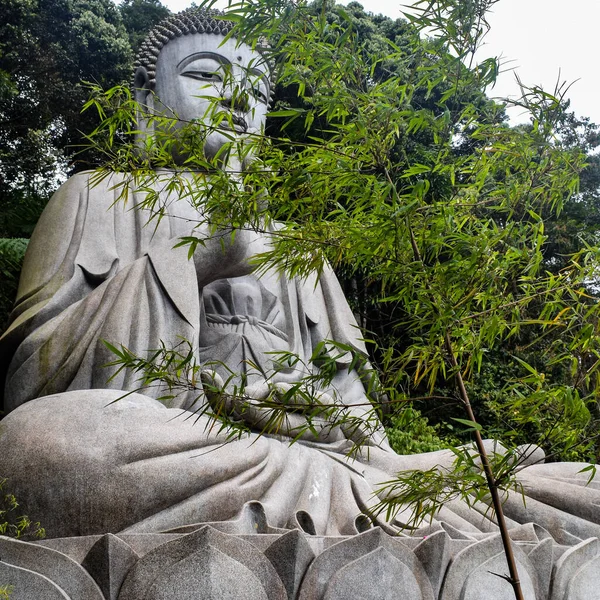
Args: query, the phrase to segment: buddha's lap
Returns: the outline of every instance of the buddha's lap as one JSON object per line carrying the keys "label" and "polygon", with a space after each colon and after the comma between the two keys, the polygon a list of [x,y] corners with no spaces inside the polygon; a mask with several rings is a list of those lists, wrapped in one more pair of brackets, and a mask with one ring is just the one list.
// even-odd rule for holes
{"label": "buddha's lap", "polygon": [[[178,409],[170,409],[145,395],[133,394],[124,397],[119,390],[82,390],[31,400],[9,414],[0,424],[0,474],[9,479],[9,488],[18,496],[29,516],[40,521],[52,537],[117,532],[159,532],[194,523],[237,519],[248,502],[261,502],[270,525],[289,528],[297,526],[299,514],[308,515],[315,533],[335,535],[355,533],[358,515],[374,503],[375,480],[381,472],[363,463],[347,461],[342,453],[326,446],[294,444],[265,436],[252,435],[228,441],[228,434],[206,418]],[[519,475],[528,501],[513,493],[504,507],[513,525],[535,521],[549,530],[558,542],[572,534],[582,539],[600,535],[600,482],[586,485],[588,474],[580,463],[558,463],[528,467]],[[451,509],[478,529],[488,530],[481,514],[461,506]]]}
{"label": "buddha's lap", "polygon": [[[2,475],[9,478],[11,489],[20,497],[32,518],[40,520],[51,536],[91,534],[137,527],[135,531],[157,531],[197,522],[235,519],[248,501],[262,501],[273,525],[284,527],[299,510],[312,515],[318,530],[353,533],[352,525],[362,505],[369,502],[373,491],[354,468],[344,466],[342,454],[337,461],[315,448],[254,435],[232,440],[213,421],[179,409],[169,409],[156,400],[137,394],[126,396],[115,390],[83,390],[48,396],[28,402],[8,415],[2,423],[0,434],[0,454],[2,458]],[[329,523],[329,509],[334,496],[344,499],[346,515],[335,523]]]}

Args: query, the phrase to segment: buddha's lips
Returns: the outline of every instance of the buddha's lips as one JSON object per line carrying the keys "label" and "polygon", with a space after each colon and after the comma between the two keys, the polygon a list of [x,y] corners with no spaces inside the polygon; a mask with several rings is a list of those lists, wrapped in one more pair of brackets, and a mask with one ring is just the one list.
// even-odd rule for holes
{"label": "buddha's lips", "polygon": [[244,118],[237,115],[231,115],[230,119],[224,118],[219,125],[219,128],[226,129],[231,131],[232,130],[238,133],[247,133],[248,125]]}

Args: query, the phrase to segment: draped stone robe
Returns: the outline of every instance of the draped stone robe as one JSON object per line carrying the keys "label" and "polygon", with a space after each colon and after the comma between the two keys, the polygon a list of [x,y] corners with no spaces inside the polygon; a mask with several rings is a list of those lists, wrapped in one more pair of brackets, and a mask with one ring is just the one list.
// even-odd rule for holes
{"label": "draped stone robe", "polygon": [[[1,340],[4,357],[12,357],[5,383],[5,409],[9,411],[33,398],[70,390],[104,388],[132,391],[140,374],[103,367],[116,358],[101,340],[123,346],[140,355],[163,344],[168,348],[189,341],[196,350],[202,345],[202,360],[219,360],[220,354],[216,348],[247,345],[238,352],[240,359],[227,358],[228,366],[243,369],[242,358],[250,358],[244,328],[251,330],[260,348],[250,356],[259,363],[265,363],[264,350],[293,352],[307,364],[317,342],[330,338],[366,354],[356,323],[333,273],[327,268],[317,283],[314,277],[302,281],[268,274],[259,280],[252,275],[216,281],[207,287],[204,300],[198,285],[194,262],[187,258],[187,247],[173,248],[182,236],[190,235],[201,217],[187,200],[172,200],[167,193],[159,193],[159,203],[168,211],[161,221],[149,221],[149,211],[135,209],[146,192],[129,192],[127,204],[119,199],[125,178],[117,173],[92,186],[87,172],[72,177],[52,198],[34,233],[26,257],[11,325]],[[361,386],[354,386],[353,395],[362,402],[365,396]],[[246,321],[237,334],[230,326],[241,318]],[[157,388],[145,390],[145,394],[156,398],[163,391]],[[186,409],[191,398],[179,398],[176,405]],[[288,380],[298,376],[293,372],[287,376]]]}
{"label": "draped stone robe", "polygon": [[[316,450],[269,438],[242,440],[222,446],[227,436],[205,431],[206,419],[190,428],[193,421],[184,421],[198,393],[180,394],[167,408],[151,400],[165,393],[160,386],[139,389],[138,373],[105,366],[116,358],[102,340],[144,356],[149,350],[191,343],[199,363],[217,361],[213,368],[227,379],[227,372],[247,370],[248,383],[256,383],[257,371],[246,367],[251,362],[266,372],[273,366],[267,351],[291,351],[307,366],[316,344],[330,338],[366,353],[356,324],[334,274],[327,268],[320,279],[296,280],[269,274],[258,279],[252,275],[220,279],[200,290],[194,261],[188,260],[187,248],[173,248],[181,236],[190,235],[200,216],[187,201],[174,200],[160,191],[159,203],[167,209],[163,220],[149,222],[149,212],[135,208],[144,198],[145,192],[129,192],[127,204],[119,200],[126,177],[114,174],[93,186],[89,173],[81,173],[68,180],[52,198],[35,231],[27,253],[11,324],[1,341],[4,363],[9,362],[5,387],[5,412],[17,411],[5,419],[1,446],[10,446],[19,467],[9,459],[0,464],[0,472],[10,475],[21,497],[40,518],[52,534],[116,531],[151,516],[152,530],[195,521],[234,518],[248,500],[274,504],[270,518],[281,527],[294,520],[297,512],[314,515],[320,531],[352,532],[362,506],[371,502],[372,489],[361,479],[357,486],[364,488],[354,505],[347,500],[356,496],[355,469],[341,465],[346,444]],[[369,403],[356,371],[348,372],[348,362],[339,359],[340,374],[334,378],[335,393],[348,405]],[[71,495],[94,505],[66,523],[56,508],[56,497],[73,504]],[[153,490],[145,503],[138,488],[148,489],[148,472],[162,473],[171,495],[163,498]],[[143,473],[124,478],[115,474],[140,454],[144,455]],[[183,516],[173,507],[199,489],[210,488]],[[339,523],[330,518],[332,497],[348,495],[336,505],[348,507]],[[295,368],[281,370],[271,381],[295,382],[302,374]],[[36,471],[45,483],[33,486],[11,470],[23,472],[23,460],[28,464],[27,479]],[[193,461],[183,457],[192,445],[192,454],[205,447],[212,451]],[[193,484],[180,473],[192,465],[200,479]],[[85,479],[95,491],[80,492],[70,489],[76,480],[79,487]],[[114,404],[110,403],[132,389],[144,393]],[[21,433],[7,426],[26,414]],[[110,491],[100,495],[95,471]],[[80,451],[89,443],[98,450],[96,457]],[[247,480],[248,494],[242,494],[236,478]],[[224,502],[214,478],[234,502]],[[203,496],[216,497],[213,509],[208,508]],[[44,414],[42,430],[31,431]],[[136,489],[136,507],[131,507],[132,489]],[[63,450],[53,446],[69,437]],[[101,431],[104,442],[91,442]],[[164,434],[148,435],[155,426]],[[340,454],[334,461],[325,452]],[[165,510],[157,516],[157,503]],[[379,443],[388,449],[382,434]],[[121,500],[123,515],[117,517]],[[137,430],[147,426],[148,434]],[[174,476],[178,483],[167,483]]]}
{"label": "draped stone robe", "polygon": [[[363,514],[376,502],[377,483],[390,479],[401,468],[419,468],[425,455],[401,458],[390,451],[381,434],[369,456],[353,461],[345,457],[352,443],[343,439],[328,443],[306,443],[253,434],[232,441],[205,417],[193,414],[195,394],[181,395],[169,408],[155,399],[165,391],[151,386],[120,400],[124,393],[139,389],[136,373],[102,367],[115,358],[101,340],[124,346],[138,354],[160,347],[190,342],[199,362],[218,360],[225,372],[245,370],[250,362],[267,371],[271,366],[268,350],[295,352],[306,365],[317,343],[330,338],[365,353],[355,322],[333,273],[327,268],[318,280],[289,279],[269,273],[259,279],[252,275],[226,276],[199,288],[195,262],[187,259],[187,248],[172,248],[180,237],[188,235],[199,214],[186,202],[158,193],[166,212],[163,220],[148,222],[148,213],[133,209],[141,197],[131,193],[127,206],[117,201],[123,176],[115,174],[92,187],[88,173],[73,176],[52,198],[35,231],[27,253],[11,324],[0,342],[1,364],[7,365],[4,407],[8,415],[0,423],[0,472],[33,519],[40,520],[51,537],[114,532],[157,532],[208,521],[231,521],[258,514],[273,527],[300,527],[309,533],[350,535],[370,524]],[[600,490],[595,482],[586,487],[586,473],[577,474],[583,465],[561,464],[528,467],[520,476],[527,498],[526,507],[519,493],[509,495],[505,508],[510,526],[533,521],[548,529],[560,544],[600,534]],[[445,525],[474,536],[495,529],[489,510],[454,502],[446,506],[426,531]],[[358,374],[341,357],[338,372],[329,391],[360,412],[368,401]],[[300,374],[295,369],[280,371],[275,381],[294,382]],[[401,516],[394,522],[376,521],[396,532],[402,526]],[[252,383],[258,373],[247,371]]]}

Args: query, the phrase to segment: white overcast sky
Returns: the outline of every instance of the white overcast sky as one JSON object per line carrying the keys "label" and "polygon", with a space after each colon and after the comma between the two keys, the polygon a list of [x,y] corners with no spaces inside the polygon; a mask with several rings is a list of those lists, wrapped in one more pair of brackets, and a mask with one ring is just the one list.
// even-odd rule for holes
{"label": "white overcast sky", "polygon": [[[527,85],[539,85],[552,94],[558,81],[572,85],[567,95],[571,100],[571,108],[579,116],[587,116],[600,125],[600,51],[600,36],[596,37],[600,28],[600,0],[500,0],[489,15],[491,29],[486,39],[486,44],[480,54],[481,59],[491,56],[501,56],[506,72],[501,74],[495,87],[488,91],[488,95],[502,97],[517,96],[519,92],[514,73]],[[393,0],[366,0],[362,3],[366,10],[396,18],[401,15],[401,4]],[[162,0],[173,11],[183,10],[191,4],[191,0]],[[511,112],[511,120],[516,123],[526,118],[517,110]],[[222,0],[217,6],[227,6],[226,0]],[[404,0],[402,4],[409,4],[411,0]],[[342,0],[343,5],[350,0]]]}

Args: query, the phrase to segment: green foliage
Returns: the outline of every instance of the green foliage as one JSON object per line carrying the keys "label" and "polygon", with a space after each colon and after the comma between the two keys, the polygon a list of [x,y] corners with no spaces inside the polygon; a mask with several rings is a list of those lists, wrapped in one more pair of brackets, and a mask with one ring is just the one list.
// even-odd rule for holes
{"label": "green foliage", "polygon": [[520,358],[514,356],[510,362],[487,366],[474,380],[472,387],[473,395],[479,397],[483,421],[490,436],[498,437],[516,444],[525,444],[534,439],[546,452],[548,461],[576,461],[597,462],[597,422],[589,412],[595,408],[595,401],[585,401],[577,387],[563,383],[567,378],[560,374],[552,378],[554,382],[549,384],[545,381],[549,374],[548,364],[541,372]]}
{"label": "green foliage", "polygon": [[21,264],[23,260],[26,248],[29,240],[21,238],[5,239],[0,238],[0,261],[2,261],[0,268],[0,273],[4,277],[9,277],[20,270]]}
{"label": "green foliage", "polygon": [[5,489],[7,479],[0,479],[0,535],[26,540],[40,539],[45,537],[45,532],[39,522],[33,522],[19,510],[19,504],[14,495]]}
{"label": "green foliage", "polygon": [[10,600],[11,593],[14,591],[14,586],[0,586],[0,600]]}
{"label": "green foliage", "polygon": [[[382,34],[378,38],[388,53],[370,55],[352,20],[365,21],[358,8],[317,11],[314,6],[296,9],[269,0],[233,10],[240,38],[263,36],[274,40],[270,58],[278,65],[278,87],[295,93],[299,101],[280,100],[270,116],[280,122],[277,138],[249,140],[242,148],[234,139],[215,160],[207,160],[200,151],[203,137],[225,117],[217,105],[199,122],[181,128],[176,119],[148,116],[158,129],[142,156],[123,144],[123,134],[136,131],[138,114],[127,89],[113,89],[105,95],[98,93],[88,104],[107,117],[91,137],[108,159],[104,170],[134,171],[140,188],[150,189],[155,167],[172,167],[173,143],[187,147],[185,168],[210,174],[210,182],[187,187],[176,171],[170,186],[197,206],[215,231],[232,227],[266,233],[272,219],[284,224],[273,234],[274,248],[257,258],[257,268],[277,268],[299,278],[322,269],[325,261],[366,287],[367,313],[375,308],[385,320],[379,331],[370,331],[384,392],[391,396],[401,389],[406,397],[432,395],[443,388],[454,404],[466,403],[453,380],[461,377],[472,390],[491,356],[503,345],[525,344],[553,367],[530,394],[517,386],[498,386],[508,396],[504,406],[529,403],[536,411],[546,393],[556,405],[553,415],[574,416],[565,407],[576,397],[586,406],[595,400],[599,384],[595,328],[597,307],[588,292],[597,268],[596,249],[584,245],[556,272],[548,271],[546,215],[557,215],[578,191],[579,175],[586,163],[585,150],[566,135],[562,98],[537,89],[530,90],[525,103],[532,116],[531,127],[512,129],[502,122],[503,109],[484,98],[485,86],[493,82],[498,66],[491,58],[476,65],[471,56],[486,30],[485,11],[495,2],[477,2],[468,10],[457,2],[420,3],[422,19],[411,17],[413,28],[406,26],[401,47]],[[223,162],[241,153],[261,156],[242,173],[245,186],[236,185],[222,167]],[[417,27],[433,27],[437,37],[423,41],[417,34]],[[189,236],[190,254],[206,240]],[[512,370],[514,380],[530,385],[519,369]],[[582,422],[579,417],[562,431],[576,432]],[[146,206],[153,207],[157,198],[150,193]],[[572,446],[572,434],[564,434],[562,440]],[[506,441],[519,439],[510,428]],[[536,428],[545,432],[550,422]],[[387,72],[381,65],[396,65]],[[573,375],[565,382],[565,370]]]}
{"label": "green foliage", "polygon": [[91,123],[79,114],[87,92],[81,80],[93,81],[103,85],[114,85],[128,77],[131,69],[131,53],[127,36],[116,6],[109,0],[46,0],[38,3],[2,0],[2,15],[10,14],[0,27],[0,68],[5,78],[0,99],[0,168],[3,190],[34,190],[45,194],[55,186],[55,173],[62,160],[71,156],[82,140],[80,130],[89,130]]}
{"label": "green foliage", "polygon": [[[384,514],[388,521],[394,519],[408,529],[418,528],[426,521],[432,521],[442,506],[458,498],[471,508],[487,506],[491,514],[490,484],[481,468],[479,452],[472,446],[463,446],[452,450],[456,458],[452,469],[435,468],[423,470],[411,470],[400,473],[392,480],[383,483],[378,492],[380,500],[373,510],[374,515]],[[495,485],[505,493],[511,491],[523,494],[523,489],[514,475],[521,459],[518,453],[501,449],[497,452],[492,448],[487,450],[495,477]]]}
{"label": "green foliage", "polygon": [[[472,102],[471,90],[481,88],[491,64],[477,65],[470,72],[456,57],[471,51],[477,40],[463,38],[464,30],[448,31],[444,43],[429,46],[430,65],[420,65],[412,83],[395,78],[370,83],[368,77],[378,60],[363,59],[358,39],[322,20],[302,25],[303,33],[295,39],[293,25],[283,12],[286,62],[281,71],[281,81],[296,86],[307,107],[290,115],[278,110],[281,117],[299,119],[312,126],[319,118],[327,120],[327,135],[291,155],[273,156],[270,172],[278,165],[280,175],[271,189],[271,208],[277,219],[295,222],[269,259],[300,275],[316,267],[324,257],[351,274],[366,272],[382,291],[378,302],[392,305],[397,316],[383,342],[394,350],[382,351],[382,369],[391,388],[402,386],[431,391],[450,377],[443,340],[450,331],[462,373],[471,379],[478,373],[490,348],[519,335],[523,328],[539,326],[546,331],[566,327],[561,317],[581,309],[581,295],[586,280],[593,275],[594,254],[586,251],[555,277],[542,272],[546,238],[542,213],[557,211],[577,189],[577,173],[584,165],[582,149],[564,143],[556,134],[556,117],[561,99],[542,94],[528,99],[535,119],[527,134],[495,122],[493,108]],[[425,130],[432,143],[417,156],[398,152],[398,145],[409,146],[404,140]],[[414,106],[414,98],[425,87],[425,95],[441,86],[445,90],[432,110]],[[427,14],[427,24],[443,25],[440,14]],[[573,320],[568,325],[576,338],[579,325]],[[463,8],[446,2],[451,15]],[[406,55],[400,51],[389,55],[400,62]],[[477,12],[475,22],[482,22],[483,16]],[[335,56],[335,67],[326,61]],[[305,48],[314,41],[310,54]],[[464,146],[473,150],[463,155]]]}
{"label": "green foliage", "polygon": [[451,441],[447,439],[441,439],[438,430],[429,424],[427,418],[423,417],[419,411],[411,407],[407,407],[400,410],[389,419],[389,423],[386,429],[388,440],[393,450],[399,454],[414,454],[434,451],[451,447]]}
{"label": "green foliage", "polygon": [[16,296],[18,282],[18,278],[28,241],[27,239],[17,238],[7,239],[0,238],[0,274],[3,283],[0,287],[0,330],[4,327]]}
{"label": "green foliage", "polygon": [[[94,122],[80,112],[88,92],[81,80],[86,80],[109,86],[123,81],[131,73],[131,50],[118,10],[110,0],[42,0],[38,1],[1,0],[0,7],[3,17],[0,27],[0,194],[3,198],[0,213],[0,237],[21,237],[32,232],[7,233],[6,228],[15,214],[24,215],[33,226],[43,206],[64,175],[68,163],[83,141],[81,132],[93,128]],[[81,156],[79,161],[91,161],[92,156]],[[30,220],[29,213],[36,213]]]}
{"label": "green foliage", "polygon": [[9,314],[15,301],[18,285],[19,275],[28,240],[42,211],[47,199],[35,193],[30,194],[13,190],[6,195],[5,201],[0,208],[0,331],[2,331],[7,323]]}
{"label": "green foliage", "polygon": [[[227,439],[235,439],[250,433],[286,436],[292,444],[297,441],[326,442],[345,438],[355,441],[354,453],[381,437],[381,423],[369,400],[365,398],[364,405],[347,405],[342,398],[331,389],[331,383],[338,373],[338,362],[344,356],[353,355],[347,369],[360,372],[368,392],[375,392],[377,380],[373,372],[366,369],[363,356],[348,345],[331,342],[317,344],[308,364],[303,364],[299,357],[290,352],[272,352],[273,369],[267,373],[249,359],[243,368],[263,376],[264,385],[247,386],[247,374],[241,377],[224,363],[217,361],[201,364],[197,362],[193,346],[188,342],[182,342],[175,348],[162,347],[143,357],[136,355],[123,346],[117,347],[104,340],[105,345],[115,356],[115,360],[105,366],[113,369],[112,379],[125,369],[138,375],[138,392],[158,386],[162,393],[158,399],[170,407],[173,400],[184,395],[191,399],[190,410],[198,417],[208,417],[208,428],[227,432]],[[291,384],[278,382],[274,378],[279,373],[291,369],[310,374]],[[227,373],[225,382],[215,370]],[[322,392],[325,388],[331,390],[331,394]]]}

